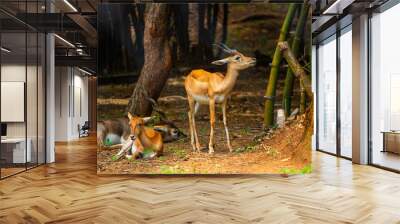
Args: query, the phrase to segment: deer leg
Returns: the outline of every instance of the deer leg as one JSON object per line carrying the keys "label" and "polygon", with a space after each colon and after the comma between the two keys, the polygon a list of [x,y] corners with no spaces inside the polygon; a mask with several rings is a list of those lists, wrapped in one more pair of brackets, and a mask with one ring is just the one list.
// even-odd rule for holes
{"label": "deer leg", "polygon": [[201,148],[198,137],[196,128],[195,119],[195,114],[198,108],[198,104],[194,102],[193,98],[189,97],[188,96],[189,106],[189,121],[191,132],[191,142],[193,150],[196,151],[200,152],[200,148]]}
{"label": "deer leg", "polygon": [[195,116],[198,110],[200,105],[196,101],[195,105],[195,109],[194,109],[192,117],[193,121],[193,125],[194,135],[197,151],[200,152],[201,145],[200,147],[200,145],[198,136],[195,122]]}
{"label": "deer leg", "polygon": [[191,138],[191,143],[193,151],[196,151],[195,140],[193,126],[193,117],[194,113],[193,112],[194,106],[194,102],[192,98],[188,96],[189,111],[188,112],[189,125]]}
{"label": "deer leg", "polygon": [[226,134],[227,145],[230,152],[232,152],[233,151],[231,146],[230,141],[229,131],[227,125],[226,111],[227,101],[224,101],[222,105],[223,118],[223,122]]}
{"label": "deer leg", "polygon": [[209,105],[210,115],[210,132],[209,149],[209,154],[215,153],[214,152],[213,142],[214,134],[215,116],[215,99],[210,97]]}

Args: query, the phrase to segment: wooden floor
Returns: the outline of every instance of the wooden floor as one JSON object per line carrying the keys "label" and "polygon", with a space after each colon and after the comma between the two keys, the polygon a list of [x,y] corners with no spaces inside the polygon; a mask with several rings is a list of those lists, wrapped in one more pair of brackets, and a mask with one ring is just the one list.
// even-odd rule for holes
{"label": "wooden floor", "polygon": [[126,176],[101,177],[96,175],[96,150],[94,138],[65,145],[57,145],[56,164],[40,167],[7,179],[0,181],[0,223],[175,223],[332,223],[400,223],[400,175],[372,167],[353,165],[348,161],[320,153],[314,153],[314,173],[306,176],[294,176],[287,178],[275,175],[251,176],[236,176],[168,177],[152,176],[148,177]]}

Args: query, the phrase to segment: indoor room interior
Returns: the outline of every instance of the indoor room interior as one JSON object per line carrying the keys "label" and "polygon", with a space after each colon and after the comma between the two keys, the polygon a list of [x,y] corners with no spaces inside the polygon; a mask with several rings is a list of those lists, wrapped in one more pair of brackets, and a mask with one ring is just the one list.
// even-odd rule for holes
{"label": "indoor room interior", "polygon": [[[0,5],[0,93],[0,115],[1,133],[0,156],[0,223],[244,223],[400,223],[400,102],[397,97],[400,93],[400,69],[397,56],[400,51],[400,30],[396,28],[400,19],[400,3],[396,0],[321,0],[311,1],[312,18],[310,30],[312,37],[312,87],[314,95],[314,123],[312,141],[312,173],[304,175],[181,175],[174,176],[154,175],[97,175],[96,161],[97,99],[98,64],[97,53],[97,8],[99,4],[122,3],[127,1],[109,0],[1,0]],[[290,2],[303,3],[303,0],[295,0]]]}

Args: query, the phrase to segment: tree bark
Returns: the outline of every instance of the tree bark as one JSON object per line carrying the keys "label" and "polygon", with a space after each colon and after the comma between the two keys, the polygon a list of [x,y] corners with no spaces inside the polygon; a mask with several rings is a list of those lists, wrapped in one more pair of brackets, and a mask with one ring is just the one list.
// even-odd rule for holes
{"label": "tree bark", "polygon": [[170,7],[173,7],[174,21],[174,26],[176,35],[177,45],[177,57],[179,61],[185,61],[186,58],[189,53],[189,40],[188,19],[189,21],[188,15],[189,11],[188,6],[187,4],[184,4],[180,5],[174,5]]}
{"label": "tree bark", "polygon": [[199,41],[200,36],[199,31],[200,33],[200,29],[199,8],[199,3],[189,3],[188,7],[189,13],[188,27],[189,39],[189,46],[190,56],[189,60],[193,63],[195,61],[200,57],[201,53],[200,44],[200,39]]}
{"label": "tree bark", "polygon": [[134,47],[135,57],[135,61],[138,71],[142,68],[144,61],[144,48],[143,44],[144,26],[145,28],[144,17],[145,5],[143,4],[134,4],[136,5],[132,5],[130,15],[131,23],[131,29],[134,28],[131,31],[131,41]]}
{"label": "tree bark", "polygon": [[157,3],[151,5],[146,16],[144,36],[144,64],[138,81],[129,102],[127,110],[133,114],[140,116],[147,116],[151,114],[152,110],[152,106],[147,98],[149,97],[157,100],[168,78],[172,65],[171,50],[169,44],[169,28],[171,7],[170,5]]}
{"label": "tree bark", "polygon": [[[266,91],[265,95],[266,101],[265,100],[264,121],[264,127],[269,128],[273,126],[274,120],[274,111],[276,92],[276,85],[278,77],[279,72],[279,68],[282,58],[281,52],[277,46],[276,48],[271,67],[269,80]],[[297,8],[297,4],[291,3],[290,5],[283,24],[280,33],[278,41],[279,42],[285,41],[293,20]]]}
{"label": "tree bark", "polygon": [[[306,0],[303,4],[299,17],[298,23],[297,24],[295,33],[291,47],[292,50],[295,57],[297,57],[300,52],[300,48],[303,37],[309,9],[310,6],[308,0]],[[283,105],[285,112],[286,117],[290,116],[291,110],[291,104],[293,92],[294,80],[294,76],[292,70],[288,68],[285,80],[283,95]],[[305,102],[300,102],[303,103]]]}
{"label": "tree bark", "polygon": [[[218,11],[215,38],[215,42],[218,43],[226,43],[227,39],[228,31],[228,18],[229,12],[228,5],[229,4],[226,3],[222,4],[218,4],[219,9]],[[216,57],[216,58],[220,58],[223,53],[222,49],[218,48],[217,48],[215,53]]]}
{"label": "tree bark", "polygon": [[290,48],[287,42],[279,42],[278,45],[279,50],[281,51],[283,56],[296,77],[300,79],[301,85],[305,92],[307,96],[311,99],[313,99],[313,95],[311,85],[311,80],[309,76],[304,70],[300,63],[298,61],[294,54]]}

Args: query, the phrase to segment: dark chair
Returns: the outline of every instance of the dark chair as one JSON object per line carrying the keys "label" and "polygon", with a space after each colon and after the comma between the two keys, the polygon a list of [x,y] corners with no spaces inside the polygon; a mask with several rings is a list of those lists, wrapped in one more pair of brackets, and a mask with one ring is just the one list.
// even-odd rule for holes
{"label": "dark chair", "polygon": [[89,121],[85,121],[85,122],[80,128],[80,125],[78,125],[79,137],[79,138],[84,137],[90,136],[89,135],[90,125]]}

